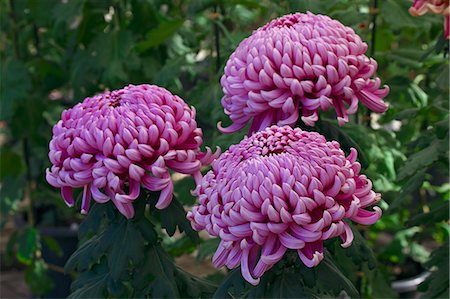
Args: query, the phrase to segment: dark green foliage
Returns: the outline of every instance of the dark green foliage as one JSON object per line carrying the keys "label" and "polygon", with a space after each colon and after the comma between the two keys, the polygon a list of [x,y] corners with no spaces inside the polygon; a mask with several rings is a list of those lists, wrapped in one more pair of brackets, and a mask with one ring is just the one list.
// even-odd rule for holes
{"label": "dark green foliage", "polygon": [[197,258],[198,260],[202,260],[213,255],[217,248],[220,242],[220,238],[212,238],[204,241],[199,245]]}
{"label": "dark green foliage", "polygon": [[240,267],[230,271],[227,276],[214,294],[213,298],[234,298],[236,293],[236,295],[242,294],[245,288],[249,286],[249,285],[243,278],[241,274]]}
{"label": "dark green foliage", "polygon": [[[408,15],[411,0],[272,1],[244,0],[220,1],[214,0],[162,1],[158,0],[66,1],[0,0],[0,57],[1,61],[0,100],[0,195],[1,229],[11,216],[32,215],[35,210],[45,205],[43,216],[27,218],[28,223],[13,233],[6,247],[5,260],[11,262],[15,259],[27,265],[26,278],[34,294],[42,295],[52,287],[46,273],[48,267],[40,257],[42,243],[57,253],[59,249],[52,240],[41,236],[36,226],[46,223],[65,225],[82,220],[75,209],[68,209],[60,198],[60,193],[45,182],[45,169],[50,166],[47,155],[52,126],[58,121],[63,110],[98,92],[119,88],[127,84],[151,83],[166,87],[196,108],[198,126],[202,128],[205,145],[226,149],[243,138],[245,131],[227,136],[216,131],[216,122],[230,123],[219,102],[223,94],[219,82],[226,60],[240,42],[254,30],[271,19],[287,13],[309,11],[328,15],[353,28],[369,46],[368,54],[378,61],[377,75],[390,86],[389,109],[385,114],[369,117],[367,109],[360,105],[359,112],[343,127],[338,126],[333,111],[321,113],[320,120],[314,128],[298,123],[304,130],[317,130],[328,138],[338,140],[347,154],[352,146],[358,150],[363,172],[373,181],[374,189],[382,194],[383,218],[368,229],[353,227],[355,239],[351,248],[341,249],[338,240],[326,241],[327,257],[321,267],[311,271],[303,267],[281,271],[276,267],[263,276],[259,287],[251,287],[242,280],[239,269],[231,271],[216,292],[216,297],[238,296],[257,297],[299,297],[318,298],[335,297],[340,294],[338,285],[315,286],[322,282],[341,283],[352,293],[348,280],[364,298],[393,297],[389,285],[397,276],[410,277],[419,274],[408,269],[413,260],[421,270],[430,269],[432,274],[422,287],[425,297],[448,297],[448,270],[444,244],[448,238],[450,187],[448,183],[449,103],[448,41],[443,38],[443,18],[432,14],[416,17]],[[137,208],[142,214],[130,221],[118,216],[113,205],[93,205],[88,216],[80,225],[80,247],[66,267],[80,273],[74,285],[72,297],[165,297],[177,296],[210,297],[214,290],[208,283],[194,278],[175,267],[171,258],[193,253],[197,247],[199,259],[209,259],[217,247],[218,239],[201,241],[185,218],[186,210],[197,201],[189,192],[196,187],[190,177],[175,181],[176,200],[165,210],[160,211],[151,206]],[[430,259],[430,250],[435,247],[441,248]],[[214,279],[222,281],[222,274],[216,274]],[[145,206],[145,200],[135,202]]]}
{"label": "dark green foliage", "polygon": [[449,265],[450,261],[449,256],[449,243],[447,239],[447,242],[441,247],[434,251],[429,262],[426,263],[426,267],[431,270],[431,274],[419,287],[420,290],[425,292],[423,293],[422,298],[449,298]]}
{"label": "dark green foliage", "polygon": [[32,263],[25,271],[25,280],[27,284],[30,288],[33,293],[39,295],[44,295],[48,292],[53,288],[54,283],[47,273],[48,269],[47,264],[41,259],[35,259]]}
{"label": "dark green foliage", "polygon": [[35,228],[30,228],[23,231],[21,235],[19,236],[17,241],[18,245],[18,249],[16,255],[17,259],[21,262],[28,265],[32,263],[34,255],[38,247],[38,234]]}
{"label": "dark green foliage", "polygon": [[[65,265],[65,272],[75,272],[80,273],[72,286],[73,292],[69,298],[132,297],[142,298],[150,296],[160,298],[193,297],[191,298],[207,297],[215,290],[215,286],[208,282],[194,277],[175,266],[173,261],[161,247],[154,226],[146,212],[147,206],[147,200],[146,195],[142,195],[135,203],[136,216],[129,221],[110,204],[96,204],[86,218],[80,231],[80,239],[86,239]],[[164,211],[164,216],[173,219],[186,219],[174,216],[179,212],[169,208]],[[175,199],[172,204],[176,203]]]}
{"label": "dark green foliage", "polygon": [[257,286],[253,286],[244,280],[242,276],[239,268],[232,270],[216,291],[213,298],[334,298],[339,296],[343,292],[352,298],[358,298],[359,294],[354,285],[338,267],[335,263],[332,256],[327,253],[325,259],[316,267],[311,269],[302,265],[296,252],[292,251],[286,254],[284,258],[264,275]]}
{"label": "dark green foliage", "polygon": [[152,207],[152,214],[157,217],[161,224],[162,228],[164,228],[169,236],[173,236],[178,228],[179,232],[184,232],[194,242],[198,243],[199,241],[198,233],[192,229],[190,222],[186,218],[186,213],[183,207],[178,200],[174,196],[173,200],[167,208],[160,210]]}

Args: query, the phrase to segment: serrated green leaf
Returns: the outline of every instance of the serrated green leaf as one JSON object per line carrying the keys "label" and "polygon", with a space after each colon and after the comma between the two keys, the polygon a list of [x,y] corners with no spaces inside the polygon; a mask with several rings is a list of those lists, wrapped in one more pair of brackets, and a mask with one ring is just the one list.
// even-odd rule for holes
{"label": "serrated green leaf", "polygon": [[150,295],[155,298],[176,298],[180,296],[175,278],[175,270],[172,262],[168,260],[161,248],[157,246],[152,246],[146,249],[146,256],[143,263],[144,265],[141,272],[137,273],[133,281],[133,285],[137,290],[141,290],[137,293],[141,296]]}
{"label": "serrated green leaf", "polygon": [[91,207],[89,212],[87,216],[84,220],[80,225],[78,234],[81,241],[92,236],[94,233],[100,234],[101,230],[102,221],[112,219],[112,214],[115,207],[110,203],[104,204],[94,203]]}
{"label": "serrated green leaf", "polygon": [[429,166],[438,159],[439,155],[439,151],[441,147],[440,140],[434,140],[429,146],[411,155],[401,168],[399,169],[398,176],[398,180],[402,180],[409,176],[410,176],[425,168]]}
{"label": "serrated green leaf", "polygon": [[288,272],[284,272],[274,280],[273,284],[269,290],[266,290],[267,298],[309,298],[306,293],[302,284],[301,276],[296,273]]}
{"label": "serrated green leaf", "polygon": [[329,254],[326,255],[324,259],[317,267],[317,274],[322,284],[322,288],[326,290],[330,290],[337,297],[343,290],[352,298],[358,298],[360,297],[359,293],[355,287],[345,274],[341,272]]}
{"label": "serrated green leaf", "polygon": [[421,225],[431,225],[434,223],[442,222],[443,221],[447,221],[449,218],[449,205],[450,203],[447,199],[446,201],[439,204],[435,207],[431,209],[428,213],[422,213],[415,216],[410,220],[410,225],[414,226]]}
{"label": "serrated green leaf", "polygon": [[71,288],[73,292],[68,296],[68,299],[83,298],[105,298],[107,291],[107,284],[109,277],[109,272],[107,267],[107,263],[104,259],[100,264],[96,265],[88,271],[84,271],[78,276],[77,280],[73,282]]}
{"label": "serrated green leaf", "polygon": [[157,209],[152,209],[152,213],[158,216],[160,220],[162,229],[163,227],[169,236],[173,236],[178,228],[180,232],[184,232],[193,242],[198,243],[199,241],[198,233],[192,229],[190,222],[186,218],[186,213],[183,207],[178,200],[174,197],[170,205],[166,208],[161,210]]}
{"label": "serrated green leaf", "polygon": [[196,198],[191,194],[191,190],[195,190],[195,183],[192,177],[191,176],[187,176],[183,178],[174,182],[174,194],[180,202],[184,205],[192,206],[196,201]]}
{"label": "serrated green leaf", "polygon": [[215,292],[212,298],[235,298],[235,295],[239,296],[244,290],[246,286],[246,282],[242,276],[240,267],[237,268],[230,271],[225,279]]}
{"label": "serrated green leaf", "polygon": [[70,257],[67,261],[64,268],[66,273],[76,270],[82,272],[87,270],[93,265],[99,261],[101,257],[105,254],[105,248],[102,247],[107,247],[111,244],[101,242],[102,238],[102,234],[94,236],[90,239],[82,244]]}
{"label": "serrated green leaf", "polygon": [[126,271],[130,262],[135,266],[139,264],[144,257],[144,240],[142,236],[132,223],[123,217],[122,223],[114,224],[113,228],[105,231],[104,239],[111,239],[113,245],[111,250],[107,254],[108,262],[111,278],[115,280],[118,280],[122,274]]}
{"label": "serrated green leaf", "polygon": [[426,292],[420,298],[449,298],[449,266],[448,266],[450,262],[448,253],[449,249],[449,243],[447,239],[447,242],[436,250],[434,251],[430,260],[427,264],[427,267],[431,269],[432,271],[431,275],[419,286],[419,290]]}

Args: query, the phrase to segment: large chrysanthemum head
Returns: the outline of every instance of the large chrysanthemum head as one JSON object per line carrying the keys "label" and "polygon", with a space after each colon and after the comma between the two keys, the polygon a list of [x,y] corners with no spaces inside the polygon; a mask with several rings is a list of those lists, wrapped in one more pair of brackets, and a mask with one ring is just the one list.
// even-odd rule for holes
{"label": "large chrysanthemum head", "polygon": [[387,105],[382,99],[389,93],[387,85],[380,89],[380,78],[374,77],[377,67],[376,61],[366,56],[367,46],[352,29],[326,16],[320,15],[297,13],[276,19],[255,31],[251,36],[243,40],[227,62],[224,73],[221,79],[224,95],[221,101],[226,114],[230,116],[233,124],[227,128],[219,127],[222,132],[229,133],[242,129],[248,122],[252,122],[250,133],[263,129],[271,124],[286,125],[294,125],[301,114],[301,118],[304,123],[312,126],[318,119],[318,111],[334,108],[340,125],[348,121],[348,115],[357,111],[359,101],[373,111],[381,113],[387,109]]}
{"label": "large chrysanthemum head", "polygon": [[307,132],[297,128],[272,126],[241,141],[238,145],[234,145],[212,164],[212,170],[207,173],[195,191],[199,198],[199,203],[187,216],[195,230],[206,230],[210,235],[220,237],[221,241],[212,261],[216,267],[236,268],[240,263],[243,277],[252,284],[257,284],[264,273],[280,260],[288,249],[296,250],[300,258],[307,267],[316,266],[323,258],[323,241],[338,236],[343,240],[343,248],[351,245],[353,238],[352,230],[344,220],[348,219],[361,224],[373,224],[380,218],[381,210],[375,206],[372,211],[365,209],[380,200],[380,195],[372,190],[372,182],[364,175],[360,174],[360,164],[356,162],[357,152],[353,149],[347,158],[336,141],[327,142],[323,136],[314,132]]}
{"label": "large chrysanthemum head", "polygon": [[70,207],[75,203],[72,194],[73,188],[83,188],[81,209],[83,214],[88,212],[91,197],[100,204],[112,200],[121,213],[130,218],[134,217],[133,201],[139,196],[141,184],[150,191],[161,191],[156,207],[161,209],[166,207],[171,203],[173,187],[168,168],[181,173],[190,174],[200,181],[200,169],[202,165],[210,163],[216,155],[208,149],[206,153],[199,152],[202,141],[202,131],[197,126],[195,119],[195,109],[190,107],[179,97],[160,87],[145,84],[136,86],[130,85],[122,89],[104,93],[89,98],[62,113],[62,119],[53,127],[53,137],[50,143],[49,159],[53,165],[47,172],[47,180],[52,186],[61,188],[62,197]]}
{"label": "large chrysanthemum head", "polygon": [[444,17],[444,34],[445,38],[450,39],[450,0],[415,0],[413,4],[409,9],[410,14],[414,16],[420,16],[425,14],[429,12],[436,14],[442,14]]}

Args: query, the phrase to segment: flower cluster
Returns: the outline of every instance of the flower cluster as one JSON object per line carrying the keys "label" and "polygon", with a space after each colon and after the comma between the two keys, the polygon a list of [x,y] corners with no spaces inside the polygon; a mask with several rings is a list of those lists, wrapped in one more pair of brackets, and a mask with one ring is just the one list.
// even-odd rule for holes
{"label": "flower cluster", "polygon": [[212,260],[216,267],[226,266],[233,269],[240,264],[243,277],[252,284],[258,284],[260,277],[283,257],[284,253],[289,249],[297,250],[299,257],[307,267],[313,267],[323,259],[323,240],[339,236],[343,239],[343,247],[351,246],[353,236],[352,231],[343,219],[349,219],[361,224],[373,224],[380,218],[381,210],[375,206],[372,211],[365,209],[380,200],[381,195],[372,191],[372,183],[365,175],[359,174],[361,166],[356,160],[358,154],[354,148],[346,158],[337,141],[327,142],[323,136],[314,132],[307,132],[297,128],[272,126],[241,141],[238,145],[234,145],[212,164],[214,168],[207,173],[195,191],[199,198],[199,204],[187,215],[194,229],[199,230],[205,229],[211,236],[220,236],[221,242]]}
{"label": "flower cluster", "polygon": [[301,118],[304,123],[311,126],[318,120],[318,110],[324,111],[334,107],[338,120],[341,125],[348,121],[348,115],[357,111],[359,101],[373,111],[380,113],[387,109],[387,105],[382,99],[389,93],[387,85],[380,89],[380,79],[374,76],[378,63],[364,55],[368,47],[352,29],[326,16],[320,15],[296,13],[276,19],[255,31],[251,36],[243,40],[228,60],[221,80],[224,96],[221,101],[226,114],[230,116],[233,124],[226,128],[219,126],[222,132],[229,133],[240,130],[251,120],[250,134],[273,124],[284,125],[294,125],[299,117],[299,110],[301,110]]}
{"label": "flower cluster", "polygon": [[112,200],[121,213],[130,218],[134,217],[133,201],[139,196],[141,184],[150,191],[161,191],[156,207],[161,209],[166,207],[171,203],[173,187],[168,168],[181,173],[193,175],[199,181],[201,177],[200,169],[203,164],[209,164],[219,153],[214,154],[208,149],[206,153],[199,152],[202,141],[202,133],[195,120],[195,109],[190,107],[179,97],[160,87],[149,85],[130,85],[122,89],[104,93],[89,98],[62,113],[62,119],[53,127],[53,137],[50,143],[49,157],[52,164],[51,170],[47,170],[47,180],[52,186],[61,188],[62,197],[69,206],[74,205],[73,188],[83,188],[81,209],[83,214],[88,212],[91,198],[100,203]]}
{"label": "flower cluster", "polygon": [[426,13],[430,12],[436,14],[442,14],[444,17],[444,36],[448,39],[450,39],[450,9],[449,0],[415,0],[413,4],[409,10],[410,14],[414,16],[420,16]]}

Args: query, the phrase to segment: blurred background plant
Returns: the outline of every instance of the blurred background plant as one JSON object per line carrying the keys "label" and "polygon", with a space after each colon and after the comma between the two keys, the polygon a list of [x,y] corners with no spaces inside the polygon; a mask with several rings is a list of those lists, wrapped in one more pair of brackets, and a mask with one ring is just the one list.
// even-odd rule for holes
{"label": "blurred background plant", "polygon": [[[310,12],[326,14],[353,28],[369,44],[369,54],[379,62],[378,76],[392,88],[387,99],[391,107],[383,116],[372,115],[361,107],[357,115],[345,127],[339,127],[331,114],[314,128],[329,138],[338,140],[344,149],[357,148],[364,173],[371,178],[377,191],[383,194],[382,206],[384,214],[380,221],[368,231],[361,227],[354,228],[369,240],[369,246],[357,240],[349,250],[342,252],[333,241],[327,247],[339,270],[343,272],[363,297],[393,296],[389,286],[392,281],[416,276],[428,270],[432,272],[419,288],[425,298],[448,298],[449,176],[448,172],[449,104],[448,42],[443,38],[443,21],[441,16],[431,15],[412,17],[407,13],[412,1],[404,0],[281,1],[223,0],[160,1],[156,0],[70,1],[6,0],[0,2],[1,110],[0,134],[1,223],[2,233],[8,240],[2,240],[2,263],[20,263],[26,265],[25,278],[34,295],[44,296],[54,289],[55,283],[49,275],[61,272],[64,261],[74,248],[61,248],[83,217],[65,206],[58,192],[45,182],[45,169],[50,165],[47,155],[52,126],[59,118],[62,110],[97,92],[120,88],[129,83],[148,83],[160,85],[179,95],[197,109],[197,120],[204,133],[205,145],[219,145],[224,149],[240,140],[244,134],[221,135],[215,127],[220,119],[229,124],[220,104],[222,93],[219,81],[225,62],[242,39],[269,20],[290,12]],[[202,239],[199,246],[183,233],[176,240],[163,236],[163,247],[174,257],[193,254],[200,260],[209,259],[218,244],[214,239]],[[265,284],[250,289],[237,275],[229,275],[219,290],[257,296]],[[191,178],[179,178],[175,187],[178,200],[188,209],[195,201],[188,191],[194,187]],[[284,281],[272,287],[274,297],[298,293],[299,282],[287,274]],[[220,285],[224,276],[222,271],[208,277]],[[49,232],[48,227],[69,227],[63,232]],[[50,254],[64,260],[59,264],[47,260]],[[371,270],[376,263],[378,271]]]}

